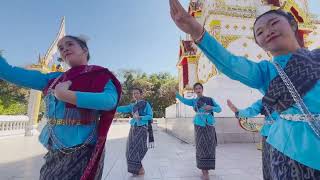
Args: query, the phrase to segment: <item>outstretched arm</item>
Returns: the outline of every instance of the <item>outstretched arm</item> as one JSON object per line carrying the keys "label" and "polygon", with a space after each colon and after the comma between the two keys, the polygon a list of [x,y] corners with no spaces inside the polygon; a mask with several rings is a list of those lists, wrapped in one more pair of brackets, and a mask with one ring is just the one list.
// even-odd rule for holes
{"label": "outstretched arm", "polygon": [[133,106],[130,104],[129,105],[123,106],[118,106],[116,110],[117,112],[122,113],[131,113],[132,111]]}
{"label": "outstretched arm", "polygon": [[263,106],[262,105],[262,100],[258,100],[249,107],[244,109],[240,109],[238,115],[240,117],[249,118],[254,117],[260,114],[262,110]]}
{"label": "outstretched arm", "polygon": [[194,103],[193,99],[187,99],[183,97],[178,93],[176,93],[176,98],[184,104],[190,106],[194,106]]}
{"label": "outstretched arm", "polygon": [[236,108],[230,100],[229,99],[227,103],[231,110],[236,113],[238,117],[243,118],[251,118],[257,116],[261,111],[263,107],[262,104],[262,100],[259,100],[254,103],[249,107],[244,109],[240,109]]}
{"label": "outstretched arm", "polygon": [[51,77],[55,73],[45,74],[44,74],[39,71],[33,70],[29,70],[22,68],[9,65],[5,59],[1,56],[0,57],[0,79],[2,79],[11,83],[21,86],[33,89],[39,90],[43,90],[47,85],[50,79],[55,77]]}
{"label": "outstretched arm", "polygon": [[232,79],[237,80],[245,84],[250,87],[254,88],[259,89],[263,86],[264,79],[263,74],[260,63],[256,63],[249,60],[243,57],[239,57],[234,55],[225,49],[222,45],[206,32],[202,26],[182,7],[178,0],[170,0],[170,10],[171,16],[176,25],[183,31],[191,36],[199,46],[200,50],[201,49],[211,62],[213,62],[218,69]]}

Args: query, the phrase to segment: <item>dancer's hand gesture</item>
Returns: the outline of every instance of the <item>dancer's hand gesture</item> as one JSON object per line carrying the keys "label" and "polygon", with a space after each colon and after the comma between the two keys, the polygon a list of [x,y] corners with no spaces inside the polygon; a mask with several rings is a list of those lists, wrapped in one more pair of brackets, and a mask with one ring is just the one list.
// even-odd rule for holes
{"label": "dancer's hand gesture", "polygon": [[195,40],[199,39],[202,34],[203,30],[203,27],[186,11],[182,6],[178,0],[169,0],[170,2],[170,13],[172,18],[175,23],[180,29],[186,33],[191,35],[194,40]]}
{"label": "dancer's hand gesture", "polygon": [[59,99],[61,99],[63,96],[65,92],[65,91],[69,90],[70,87],[72,83],[71,81],[65,81],[67,82],[62,82],[56,85],[54,92],[56,97]]}
{"label": "dancer's hand gesture", "polygon": [[214,108],[213,107],[209,105],[205,105],[207,106],[204,106],[204,108],[206,111],[210,111]]}
{"label": "dancer's hand gesture", "polygon": [[228,98],[227,103],[228,106],[231,110],[232,111],[235,113],[238,112],[238,109]]}

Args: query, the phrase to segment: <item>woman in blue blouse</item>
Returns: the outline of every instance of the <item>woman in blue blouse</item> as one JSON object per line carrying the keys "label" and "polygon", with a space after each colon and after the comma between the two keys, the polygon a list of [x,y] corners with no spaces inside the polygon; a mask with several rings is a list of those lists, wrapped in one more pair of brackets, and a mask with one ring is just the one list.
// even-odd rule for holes
{"label": "woman in blue blouse", "polygon": [[66,72],[56,72],[45,74],[38,71],[25,69],[9,65],[5,59],[0,56],[0,78],[20,86],[30,88],[44,92],[46,107],[46,117],[48,121],[41,133],[39,137],[40,142],[49,150],[45,157],[45,162],[40,171],[40,180],[59,179],[100,179],[102,174],[104,146],[108,129],[112,121],[121,91],[121,87],[119,81],[105,68],[97,66],[88,65],[89,57],[89,50],[85,41],[75,36],[64,36],[58,43],[58,48],[62,59],[68,63],[71,69]]}
{"label": "woman in blue blouse", "polygon": [[248,86],[259,90],[264,93],[263,104],[273,111],[277,111],[280,116],[274,123],[270,129],[268,136],[267,141],[272,147],[271,154],[271,168],[273,179],[320,179],[320,124],[319,120],[320,108],[320,98],[318,97],[320,92],[320,53],[319,49],[311,51],[301,48],[301,39],[298,38],[298,27],[297,23],[292,15],[281,10],[271,10],[259,16],[254,23],[254,32],[256,43],[266,51],[270,52],[274,56],[271,62],[266,60],[258,63],[249,60],[244,57],[235,56],[226,50],[218,41],[208,34],[202,26],[191,16],[186,12],[177,0],[170,0],[171,16],[178,27],[185,32],[191,35],[199,47],[221,72],[225,74],[232,79],[237,80]]}
{"label": "woman in blue blouse", "polygon": [[196,113],[194,120],[195,135],[196,153],[196,157],[197,167],[202,170],[203,176],[208,179],[209,169],[215,169],[215,158],[217,142],[215,127],[214,128],[215,123],[214,112],[221,113],[221,108],[213,99],[209,97],[203,96],[203,85],[200,83],[196,83],[193,87],[195,94],[196,92],[197,98],[187,99],[183,97],[177,93],[175,97],[183,103],[187,105],[192,107]]}
{"label": "woman in blue blouse", "polygon": [[143,92],[141,88],[135,88],[132,90],[133,98],[135,102],[125,106],[119,106],[116,111],[122,113],[128,113],[132,114],[132,118],[130,121],[131,126],[128,138],[126,150],[126,155],[128,170],[128,172],[134,175],[144,175],[145,171],[142,165],[142,161],[148,150],[147,143],[148,124],[153,118],[153,113],[151,105],[145,100],[143,100]]}

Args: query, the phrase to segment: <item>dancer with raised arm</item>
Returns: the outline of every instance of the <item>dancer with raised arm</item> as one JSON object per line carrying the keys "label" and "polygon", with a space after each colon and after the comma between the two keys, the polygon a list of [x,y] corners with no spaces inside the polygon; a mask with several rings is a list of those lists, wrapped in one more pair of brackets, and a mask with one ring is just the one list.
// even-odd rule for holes
{"label": "dancer with raised arm", "polygon": [[[236,80],[252,88],[258,89],[265,94],[262,100],[262,104],[270,109],[271,113],[275,111],[279,113],[280,118],[275,121],[270,129],[268,136],[267,141],[271,146],[271,169],[272,179],[280,179],[284,180],[299,179],[320,179],[320,121],[319,117],[320,111],[319,107],[320,103],[318,96],[320,92],[320,50],[318,49],[312,51],[302,48],[302,41],[299,37],[298,32],[298,25],[293,16],[289,13],[279,10],[270,10],[256,18],[254,25],[253,31],[256,43],[266,51],[271,53],[273,57],[272,61],[265,60],[258,63],[251,61],[244,57],[236,56],[228,51],[213,37],[191,16],[184,10],[178,0],[170,0],[171,14],[172,18],[178,27],[186,33],[190,34],[201,50],[218,69],[232,79]],[[264,110],[261,114],[267,114]]]}
{"label": "dancer with raised arm", "polygon": [[216,152],[217,140],[215,128],[215,123],[214,112],[218,113],[221,112],[221,108],[211,97],[207,97],[203,95],[203,85],[200,83],[196,83],[193,87],[195,93],[196,93],[197,97],[192,99],[187,99],[183,97],[177,93],[175,97],[183,103],[187,105],[192,107],[196,113],[193,121],[194,123],[195,134],[196,154],[196,158],[197,168],[201,169],[204,180],[209,178],[209,169],[215,169]]}
{"label": "dancer with raised arm", "polygon": [[3,57],[0,57],[0,78],[23,87],[31,88],[44,92],[46,107],[46,117],[48,121],[41,133],[39,137],[40,142],[47,148],[48,152],[45,156],[45,162],[40,171],[40,180],[63,179],[80,179],[84,180],[101,179],[104,161],[104,149],[107,133],[112,121],[121,93],[121,86],[117,78],[107,69],[99,66],[87,65],[90,57],[88,47],[86,41],[74,36],[65,36],[58,42],[58,49],[62,58],[71,68],[65,72],[56,72],[45,74],[38,71],[25,69],[9,65]]}

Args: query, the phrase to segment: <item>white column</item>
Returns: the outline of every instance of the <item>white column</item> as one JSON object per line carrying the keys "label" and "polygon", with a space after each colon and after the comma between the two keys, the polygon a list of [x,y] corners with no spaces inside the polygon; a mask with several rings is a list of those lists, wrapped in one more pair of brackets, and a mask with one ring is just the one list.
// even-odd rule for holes
{"label": "white column", "polygon": [[37,123],[40,106],[41,98],[41,92],[39,91],[34,90],[30,90],[30,95],[28,103],[28,114],[29,120],[25,130],[25,136],[30,136],[37,135],[40,133],[37,131],[37,127],[38,123]]}

